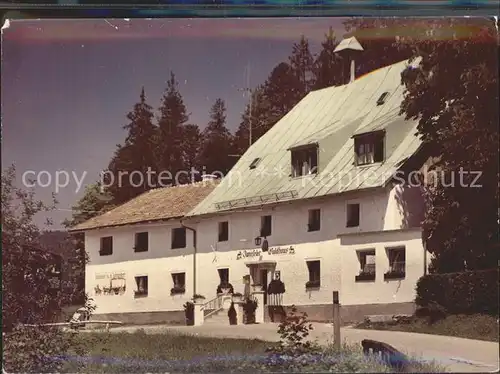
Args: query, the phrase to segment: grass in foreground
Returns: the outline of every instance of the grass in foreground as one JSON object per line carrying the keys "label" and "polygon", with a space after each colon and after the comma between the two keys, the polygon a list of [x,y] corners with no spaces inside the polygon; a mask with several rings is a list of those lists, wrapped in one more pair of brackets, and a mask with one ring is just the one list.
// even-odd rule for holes
{"label": "grass in foreground", "polygon": [[496,317],[485,315],[478,314],[474,315],[451,315],[430,325],[426,318],[421,318],[415,317],[408,323],[380,322],[382,323],[368,323],[364,322],[355,326],[357,328],[365,329],[399,331],[450,336],[464,338],[497,342],[499,341],[499,326]]}
{"label": "grass in foreground", "polygon": [[[75,356],[67,366],[66,372],[105,373],[172,372],[182,373],[205,372],[237,373],[244,372],[252,373],[261,372],[332,372],[344,373],[365,372],[392,372],[389,368],[374,358],[366,358],[358,346],[344,346],[339,354],[327,346],[320,354],[306,354],[297,359],[269,354],[265,352],[273,343],[256,340],[234,339],[221,339],[174,334],[116,333],[81,333],[79,337],[87,347],[86,354],[77,361]],[[439,372],[443,370],[432,364],[419,364],[412,368],[412,372]]]}

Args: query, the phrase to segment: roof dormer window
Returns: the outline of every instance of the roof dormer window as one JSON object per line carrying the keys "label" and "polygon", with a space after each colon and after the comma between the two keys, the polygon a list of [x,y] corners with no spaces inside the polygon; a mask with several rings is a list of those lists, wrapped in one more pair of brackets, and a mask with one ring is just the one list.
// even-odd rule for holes
{"label": "roof dormer window", "polygon": [[371,133],[356,136],[354,139],[355,150],[356,166],[364,165],[376,163],[384,161],[384,137],[385,133],[382,131]]}
{"label": "roof dormer window", "polygon": [[309,175],[317,173],[318,165],[318,149],[316,144],[302,147],[295,149],[291,149],[292,175],[292,177],[297,177]]}
{"label": "roof dormer window", "polygon": [[377,104],[378,106],[383,105],[386,101],[387,98],[389,94],[389,92],[384,92],[384,94],[383,92],[377,101]]}

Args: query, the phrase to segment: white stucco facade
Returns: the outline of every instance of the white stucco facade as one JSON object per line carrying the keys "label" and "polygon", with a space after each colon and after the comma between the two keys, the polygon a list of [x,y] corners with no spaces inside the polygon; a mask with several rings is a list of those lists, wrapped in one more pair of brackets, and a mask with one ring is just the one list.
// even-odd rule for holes
{"label": "white stucco facade", "polygon": [[[86,291],[94,300],[96,307],[95,314],[167,311],[182,310],[183,304],[191,298],[192,294],[188,293],[171,296],[170,291],[173,286],[172,273],[186,273],[186,290],[193,290],[193,280],[191,276],[193,267],[193,238],[191,233],[187,232],[186,248],[174,249],[170,248],[172,228],[181,227],[180,222],[176,221],[170,223],[138,225],[92,230],[85,233],[85,246],[90,260],[86,268]],[[117,281],[118,286],[125,282],[125,292],[117,294],[96,293],[96,286],[100,286],[101,289],[109,283],[109,277],[114,275],[123,276],[124,281]],[[147,252],[134,252],[135,232],[149,232],[149,247]],[[113,236],[113,254],[106,256],[99,256],[100,242],[100,237]],[[135,277],[148,276],[148,295],[144,297],[135,297],[134,292],[137,288]],[[102,279],[103,274],[106,278]]]}
{"label": "white stucco facade", "polygon": [[[262,283],[262,272],[267,274],[267,284],[278,270],[287,289],[281,301],[283,305],[322,305],[331,303],[332,291],[339,291],[341,305],[401,303],[412,302],[415,297],[415,284],[424,272],[425,256],[419,228],[408,228],[408,210],[418,213],[422,203],[420,193],[402,194],[399,186],[336,195],[314,200],[297,201],[265,208],[189,219],[184,224],[197,230],[196,276],[193,271],[193,233],[187,229],[186,249],[170,249],[172,227],[180,227],[180,222],[128,226],[88,231],[85,235],[86,248],[90,258],[86,273],[86,289],[97,305],[96,314],[167,311],[181,311],[185,302],[190,300],[195,293],[205,296],[207,301],[216,297],[216,289],[220,282],[218,269],[228,269],[230,282],[236,292],[245,293],[243,277],[251,274],[251,283]],[[403,278],[384,280],[384,275],[390,268],[388,250],[396,247],[405,249],[405,274]],[[361,267],[358,251],[375,250],[376,275],[373,281],[355,281]],[[102,281],[102,274],[122,274],[126,285],[125,292],[96,295],[95,288]],[[253,241],[258,235],[263,215],[272,215],[272,233],[268,237],[269,251],[263,254]],[[306,289],[305,283],[310,279],[307,261],[320,261],[320,286],[313,289]],[[359,203],[359,227],[346,227],[346,208],[348,203]],[[149,248],[147,252],[134,253],[134,233],[149,232]],[[185,293],[172,296],[170,292],[173,285],[172,273],[185,273]],[[321,221],[320,231],[307,232],[309,209],[320,209]],[[148,296],[135,298],[134,292],[137,288],[135,279],[139,276],[148,276]],[[113,255],[99,256],[100,237],[113,236]],[[227,241],[218,242],[218,223],[228,221],[229,236]],[[401,203],[401,196],[405,196],[406,204]]]}

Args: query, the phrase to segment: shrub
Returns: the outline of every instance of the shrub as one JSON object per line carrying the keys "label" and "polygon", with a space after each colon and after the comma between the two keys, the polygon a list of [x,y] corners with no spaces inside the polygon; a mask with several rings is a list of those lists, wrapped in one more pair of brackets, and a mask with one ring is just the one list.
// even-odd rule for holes
{"label": "shrub", "polygon": [[255,323],[255,312],[258,306],[257,300],[253,300],[249,298],[247,298],[243,304],[244,315],[246,324],[251,324]]}
{"label": "shrub", "polygon": [[297,312],[297,308],[293,305],[290,312],[282,322],[278,325],[278,333],[280,336],[280,344],[273,352],[289,356],[294,356],[306,354],[318,353],[320,350],[318,345],[309,341],[305,341],[313,328],[312,324],[307,319],[307,314],[304,312],[300,314]]}
{"label": "shrub", "polygon": [[228,311],[229,324],[232,325],[237,325],[237,314],[233,301]]}
{"label": "shrub", "polygon": [[267,293],[271,295],[277,294],[281,294],[285,293],[285,286],[283,282],[281,280],[277,279],[273,279],[270,283],[267,290]]}
{"label": "shrub", "polygon": [[193,296],[193,300],[198,299],[206,300],[204,299],[206,299],[205,296],[204,296],[200,294],[194,294]]}
{"label": "shrub", "polygon": [[498,302],[499,282],[499,273],[498,269],[490,269],[492,270],[472,271],[458,273],[438,274],[431,274],[421,277],[417,284],[416,293],[417,291],[416,304],[422,308],[437,308],[434,304],[438,304],[447,312],[453,314],[462,314],[480,313],[498,315],[499,301]]}
{"label": "shrub", "polygon": [[190,326],[194,325],[194,303],[192,302],[186,302],[183,306],[184,308],[186,323],[189,327]]}
{"label": "shrub", "polygon": [[175,295],[184,294],[185,292],[185,287],[176,285],[172,288],[171,289],[170,293],[172,296]]}
{"label": "shrub", "polygon": [[[66,333],[60,328],[41,326],[46,323],[57,322],[63,315],[63,309],[76,299],[82,296],[78,290],[77,277],[63,277],[61,273],[63,267],[59,256],[46,251],[42,242],[40,228],[34,223],[34,217],[41,213],[48,212],[55,208],[55,202],[49,205],[37,200],[33,189],[24,189],[17,186],[15,168],[11,167],[1,172],[1,199],[2,213],[1,217],[2,237],[2,330],[3,356],[2,364],[6,372],[59,372],[63,364],[56,356],[66,355],[70,349],[77,350],[72,333]],[[73,265],[80,269],[85,267],[85,258],[83,248],[76,247],[71,255],[74,259]],[[91,299],[86,299],[86,306],[91,304]],[[28,323],[35,326],[21,326]],[[89,316],[93,310],[88,309]],[[59,270],[59,275],[53,270]]]}

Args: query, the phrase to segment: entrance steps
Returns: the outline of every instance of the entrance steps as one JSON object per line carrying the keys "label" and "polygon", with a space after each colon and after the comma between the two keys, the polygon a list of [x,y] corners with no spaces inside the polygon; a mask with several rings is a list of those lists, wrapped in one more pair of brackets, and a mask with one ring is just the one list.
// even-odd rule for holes
{"label": "entrance steps", "polygon": [[205,324],[229,325],[229,319],[227,313],[229,312],[226,310],[222,309],[212,314],[207,317],[205,317],[204,324]]}

